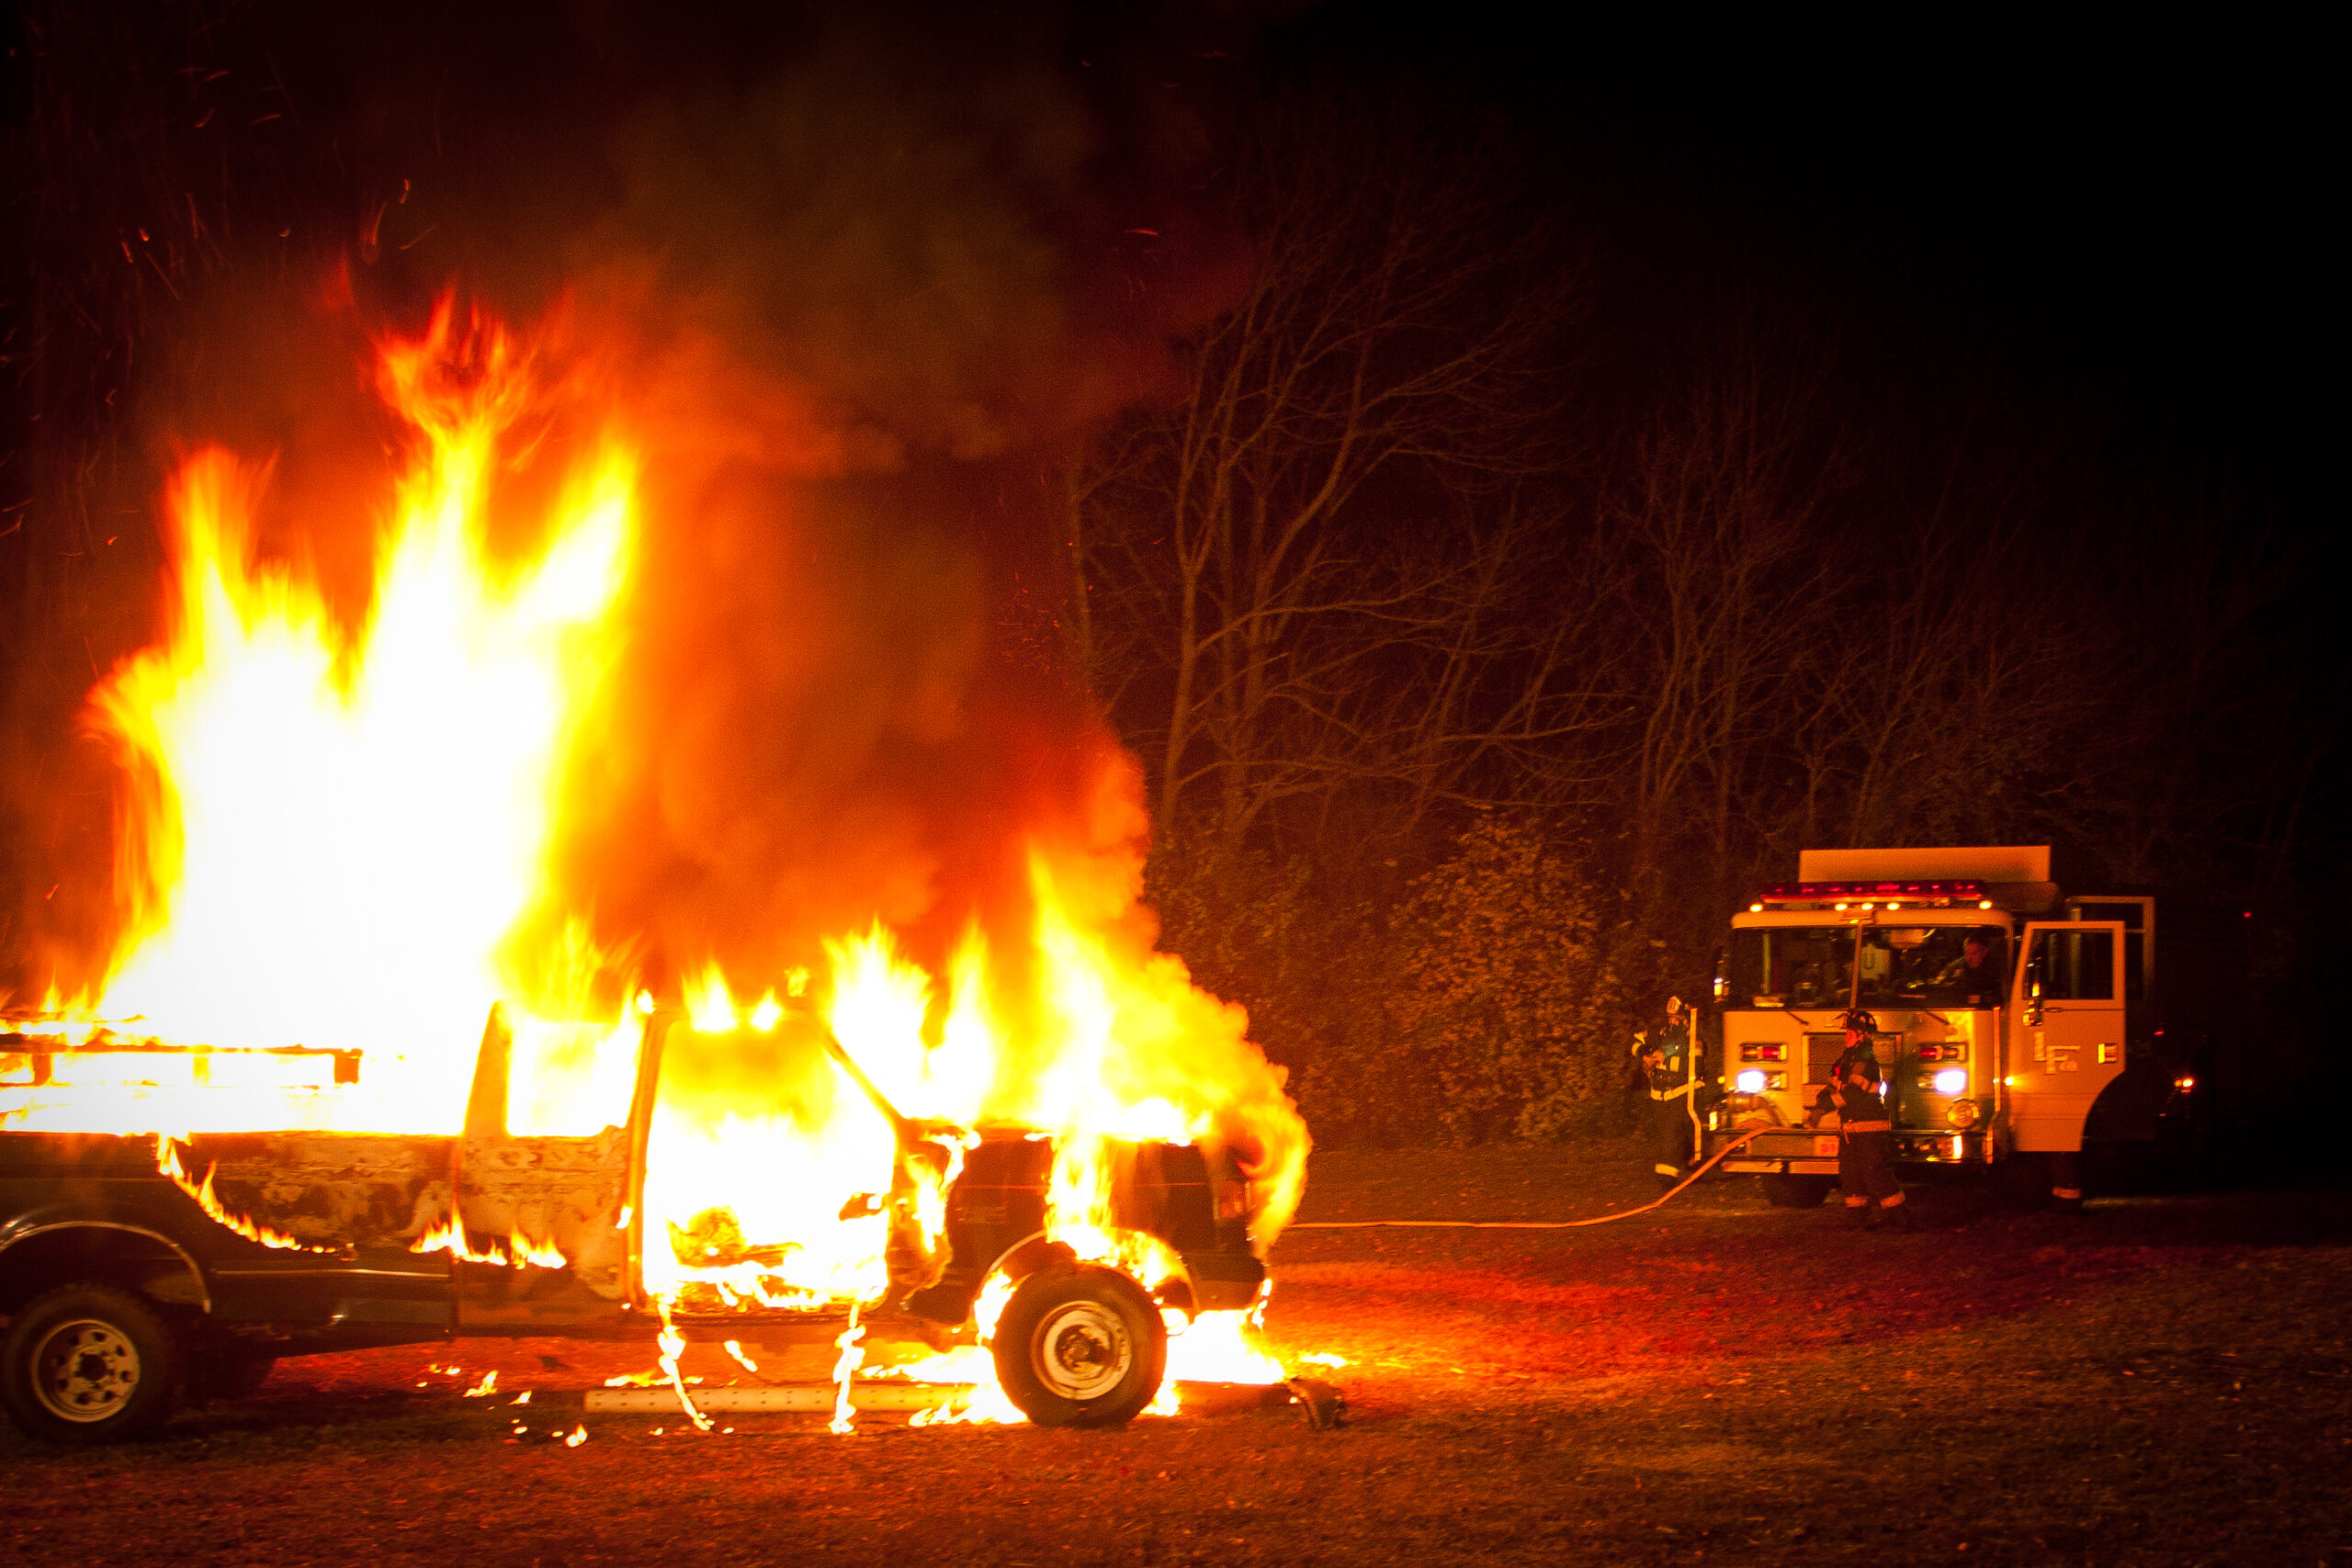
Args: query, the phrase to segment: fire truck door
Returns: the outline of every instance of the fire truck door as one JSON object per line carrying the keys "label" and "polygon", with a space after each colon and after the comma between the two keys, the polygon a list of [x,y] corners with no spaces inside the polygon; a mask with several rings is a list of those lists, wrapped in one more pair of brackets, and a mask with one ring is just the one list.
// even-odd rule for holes
{"label": "fire truck door", "polygon": [[2019,1151],[2075,1151],[2081,1147],[2084,1121],[2101,1092],[2125,1067],[2124,927],[2120,922],[2028,923],[2011,998],[2014,1024],[2008,1066],[2012,1124]]}

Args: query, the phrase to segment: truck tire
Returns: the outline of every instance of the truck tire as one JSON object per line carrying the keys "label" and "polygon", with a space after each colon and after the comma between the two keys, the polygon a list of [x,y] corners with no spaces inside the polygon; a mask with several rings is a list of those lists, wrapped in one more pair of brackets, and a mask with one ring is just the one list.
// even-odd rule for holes
{"label": "truck tire", "polygon": [[178,1406],[185,1369],[181,1340],[153,1304],[127,1290],[93,1281],[62,1285],[36,1298],[16,1315],[0,1352],[0,1399],[13,1423],[30,1438],[62,1444],[93,1445],[127,1439],[155,1427]]}
{"label": "truck tire", "polygon": [[1836,1184],[1835,1179],[1830,1177],[1777,1173],[1763,1175],[1760,1179],[1767,1201],[1773,1207],[1791,1209],[1811,1209],[1818,1206]]}
{"label": "truck tire", "polygon": [[1095,1265],[1055,1264],[1034,1272],[1018,1286],[997,1323],[992,1340],[992,1355],[1001,1386],[1012,1402],[1039,1427],[1104,1427],[1124,1424],[1147,1408],[1159,1391],[1166,1367],[1166,1327],[1153,1303],[1135,1282],[1115,1269]]}

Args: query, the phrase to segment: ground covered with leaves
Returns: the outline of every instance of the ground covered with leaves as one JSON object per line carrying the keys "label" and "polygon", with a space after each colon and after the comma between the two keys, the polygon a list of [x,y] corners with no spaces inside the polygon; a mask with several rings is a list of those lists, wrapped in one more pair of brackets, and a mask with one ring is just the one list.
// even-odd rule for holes
{"label": "ground covered with leaves", "polygon": [[[0,1438],[7,1502],[0,1549],[41,1562],[1976,1562],[2352,1563],[2352,1206],[2342,1190],[2152,1193],[2098,1200],[2081,1215],[2018,1212],[1968,1188],[1916,1189],[1913,1234],[1849,1234],[1838,1211],[1774,1211],[1736,1179],[1619,1223],[1570,1231],[1297,1228],[1279,1244],[1270,1334],[1281,1351],[1341,1355],[1349,1425],[1313,1431],[1295,1408],[1194,1410],[1108,1433],[909,1427],[875,1416],[841,1438],[812,1416],[736,1417],[707,1437],[640,1416],[557,1417],[548,1401],[649,1363],[646,1350],[553,1341],[474,1341],[286,1362],[256,1395],[185,1416],[149,1442],[80,1453]],[[1646,1201],[1638,1152],[1490,1149],[1317,1156],[1304,1220],[1576,1218]],[[464,1397],[494,1367],[498,1394]]]}

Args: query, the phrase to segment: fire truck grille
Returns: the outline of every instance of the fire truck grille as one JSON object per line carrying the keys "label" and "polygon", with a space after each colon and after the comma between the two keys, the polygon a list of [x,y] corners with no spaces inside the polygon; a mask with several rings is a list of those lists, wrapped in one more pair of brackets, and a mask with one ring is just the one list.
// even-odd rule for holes
{"label": "fire truck grille", "polygon": [[1843,1033],[1808,1033],[1806,1037],[1806,1085],[1812,1086],[1827,1083],[1832,1067],[1844,1048]]}

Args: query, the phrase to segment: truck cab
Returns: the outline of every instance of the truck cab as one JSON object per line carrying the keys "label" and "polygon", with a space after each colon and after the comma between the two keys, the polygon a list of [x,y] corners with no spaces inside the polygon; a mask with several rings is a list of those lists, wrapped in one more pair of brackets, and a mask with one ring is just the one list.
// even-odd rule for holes
{"label": "truck cab", "polygon": [[1845,1044],[1844,1018],[1853,1009],[1867,1014],[1885,1087],[1896,1161],[1917,1167],[2004,1168],[2065,1200],[2080,1198],[2078,1158],[2088,1127],[2114,1138],[2152,1138],[2179,1086],[2143,1013],[2153,966],[2155,900],[2143,896],[2064,897],[2050,878],[2048,846],[1804,852],[1796,882],[1765,886],[1734,918],[1719,986],[1725,1092],[1701,1132],[1706,1153],[1732,1150],[1721,1168],[1761,1175],[1773,1202],[1800,1207],[1818,1202],[1837,1179],[1838,1136],[1834,1122],[1810,1126],[1815,1100]]}

